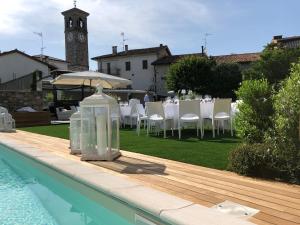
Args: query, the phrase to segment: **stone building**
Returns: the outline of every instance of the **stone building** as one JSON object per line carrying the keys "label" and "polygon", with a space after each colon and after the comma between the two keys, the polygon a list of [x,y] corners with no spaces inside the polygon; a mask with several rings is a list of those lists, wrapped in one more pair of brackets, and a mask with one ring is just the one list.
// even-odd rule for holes
{"label": "stone building", "polygon": [[88,42],[87,18],[89,15],[89,13],[75,7],[71,9],[61,13],[64,17],[65,37],[65,46],[66,60],[69,64],[68,70],[78,71],[82,71],[89,70]]}

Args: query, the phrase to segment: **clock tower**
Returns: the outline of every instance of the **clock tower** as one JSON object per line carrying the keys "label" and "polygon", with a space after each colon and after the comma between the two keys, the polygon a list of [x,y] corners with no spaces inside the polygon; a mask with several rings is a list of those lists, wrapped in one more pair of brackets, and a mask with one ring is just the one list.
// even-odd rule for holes
{"label": "clock tower", "polygon": [[79,9],[75,7],[69,10],[62,12],[63,17],[64,15],[65,37],[65,46],[66,60],[69,64],[68,69],[75,71],[84,71],[89,70],[88,42],[87,19],[89,13]]}

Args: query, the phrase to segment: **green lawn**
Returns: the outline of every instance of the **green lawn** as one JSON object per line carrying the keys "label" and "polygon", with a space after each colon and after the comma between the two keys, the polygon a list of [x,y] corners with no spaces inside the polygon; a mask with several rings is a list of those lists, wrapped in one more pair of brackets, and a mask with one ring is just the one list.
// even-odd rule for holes
{"label": "green lawn", "polygon": [[[178,140],[177,131],[173,138],[168,132],[168,139],[162,138],[162,135],[158,137],[156,136],[147,136],[143,130],[140,136],[137,136],[135,130],[129,129],[121,129],[120,133],[121,149],[133,152],[174,160],[207,167],[225,170],[227,168],[229,152],[234,149],[236,145],[240,143],[239,138],[233,138],[228,135],[221,135],[218,138],[212,139],[210,132],[206,132],[206,137],[202,140],[197,138],[195,134],[195,130],[183,130],[183,139]],[[38,127],[18,128],[21,130],[67,139],[69,138],[68,129],[68,125],[53,125],[51,126],[42,126]]]}

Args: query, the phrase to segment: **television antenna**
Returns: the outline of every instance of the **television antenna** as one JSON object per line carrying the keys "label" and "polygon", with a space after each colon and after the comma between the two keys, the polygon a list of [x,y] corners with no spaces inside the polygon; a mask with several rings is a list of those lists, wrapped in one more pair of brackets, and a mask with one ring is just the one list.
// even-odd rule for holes
{"label": "television antenna", "polygon": [[204,36],[204,50],[207,54],[207,37],[213,35],[209,33],[205,33]]}
{"label": "television antenna", "polygon": [[125,33],[123,32],[121,32],[122,39],[122,43],[123,51],[125,51],[125,43],[128,39],[125,38]]}
{"label": "television antenna", "polygon": [[45,49],[44,45],[43,34],[42,32],[32,32],[37,35],[41,38],[41,56],[43,56],[44,49]]}

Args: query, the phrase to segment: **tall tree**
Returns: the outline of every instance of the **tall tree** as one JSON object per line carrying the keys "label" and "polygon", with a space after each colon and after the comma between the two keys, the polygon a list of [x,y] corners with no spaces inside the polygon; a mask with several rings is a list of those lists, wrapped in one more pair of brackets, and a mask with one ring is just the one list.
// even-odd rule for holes
{"label": "tall tree", "polygon": [[276,86],[289,75],[291,64],[297,62],[300,56],[300,48],[287,48],[278,44],[269,44],[263,51],[260,56],[260,60],[254,63],[251,68],[243,72],[244,79],[259,79],[264,78],[268,80],[272,84]]}
{"label": "tall tree", "polygon": [[209,83],[213,76],[213,68],[216,62],[206,57],[193,56],[189,56],[181,59],[176,63],[171,65],[167,74],[167,89],[177,91],[184,89],[193,91],[202,94],[207,94],[210,92],[209,87],[210,87]]}

